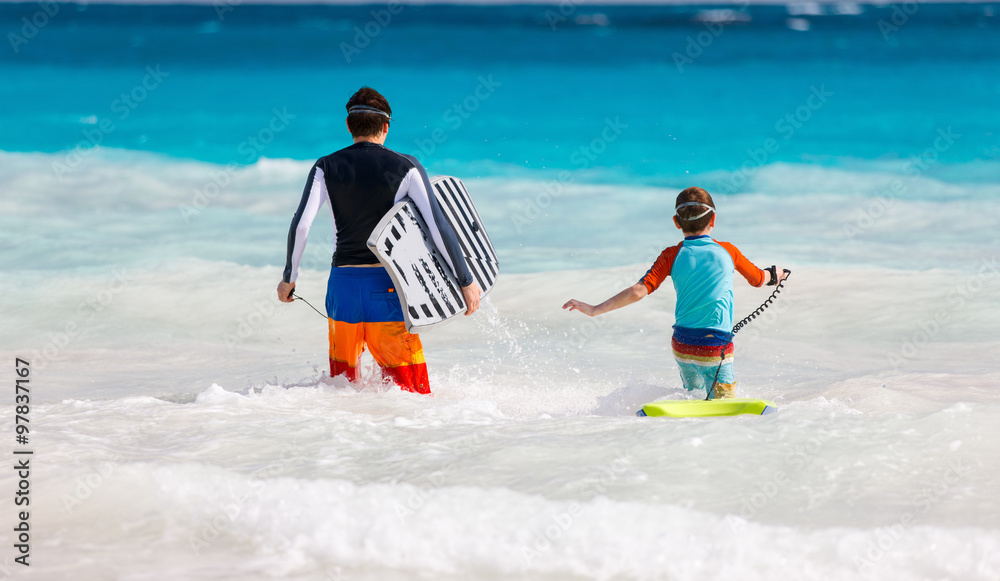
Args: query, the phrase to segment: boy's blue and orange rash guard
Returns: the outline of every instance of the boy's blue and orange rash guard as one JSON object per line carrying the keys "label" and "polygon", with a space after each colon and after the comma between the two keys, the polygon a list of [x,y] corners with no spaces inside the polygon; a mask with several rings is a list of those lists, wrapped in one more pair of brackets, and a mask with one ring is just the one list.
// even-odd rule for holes
{"label": "boy's blue and orange rash guard", "polygon": [[690,329],[712,329],[731,334],[733,323],[733,270],[738,271],[752,286],[761,287],[770,276],[745,258],[735,246],[729,243],[716,241],[709,236],[688,236],[680,243],[663,251],[641,281],[651,294],[670,275],[677,295],[675,311],[675,327]]}

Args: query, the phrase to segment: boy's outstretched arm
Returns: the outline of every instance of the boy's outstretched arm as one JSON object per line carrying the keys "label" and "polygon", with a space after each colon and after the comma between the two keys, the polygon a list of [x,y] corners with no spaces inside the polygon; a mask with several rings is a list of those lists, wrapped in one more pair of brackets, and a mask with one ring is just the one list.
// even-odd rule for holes
{"label": "boy's outstretched arm", "polygon": [[595,306],[573,299],[565,303],[562,308],[567,309],[571,311],[575,310],[592,317],[598,315],[626,306],[639,301],[648,294],[648,290],[644,283],[640,282],[628,288],[627,288],[605,301]]}

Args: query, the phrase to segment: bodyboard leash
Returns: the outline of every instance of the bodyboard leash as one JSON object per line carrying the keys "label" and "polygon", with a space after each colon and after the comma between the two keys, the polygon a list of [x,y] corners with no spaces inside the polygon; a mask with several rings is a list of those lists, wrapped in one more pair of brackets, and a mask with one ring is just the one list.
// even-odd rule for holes
{"label": "bodyboard leash", "polygon": [[[783,288],[784,283],[790,275],[791,271],[787,269],[783,269],[786,277],[776,284],[776,288],[766,300],[755,310],[734,325],[732,332],[733,339],[738,332],[766,310],[774,301]],[[718,377],[725,360],[727,347],[733,343],[731,342],[721,348],[720,362],[715,375],[712,386],[709,390],[705,400],[707,401],[713,398],[718,382]],[[776,272],[773,265],[769,270],[773,271],[777,279]]]}

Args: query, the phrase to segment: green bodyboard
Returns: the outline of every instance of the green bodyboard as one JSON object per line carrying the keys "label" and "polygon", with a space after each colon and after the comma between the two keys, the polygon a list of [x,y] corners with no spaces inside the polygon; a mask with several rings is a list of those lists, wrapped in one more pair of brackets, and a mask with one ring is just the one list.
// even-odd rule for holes
{"label": "green bodyboard", "polygon": [[724,399],[703,400],[699,399],[683,400],[663,400],[647,404],[636,414],[639,416],[664,417],[700,417],[731,416],[747,414],[758,415],[768,414],[777,410],[776,404],[766,400],[747,398],[730,398]]}

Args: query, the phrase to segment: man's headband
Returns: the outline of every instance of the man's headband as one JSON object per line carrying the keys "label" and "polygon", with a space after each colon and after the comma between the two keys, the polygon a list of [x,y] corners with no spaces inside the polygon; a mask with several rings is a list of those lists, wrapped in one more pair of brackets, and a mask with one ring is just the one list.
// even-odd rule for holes
{"label": "man's headband", "polygon": [[348,111],[349,114],[356,113],[374,113],[382,115],[387,118],[391,119],[390,115],[384,111],[373,107],[361,105],[356,105],[349,108]]}
{"label": "man's headband", "polygon": [[675,208],[675,212],[679,211],[682,208],[696,206],[700,206],[709,209],[695,217],[687,218],[681,217],[678,212],[677,216],[680,220],[691,221],[697,220],[704,217],[710,213],[715,212],[715,208],[707,204],[696,202],[687,202],[679,205]]}

